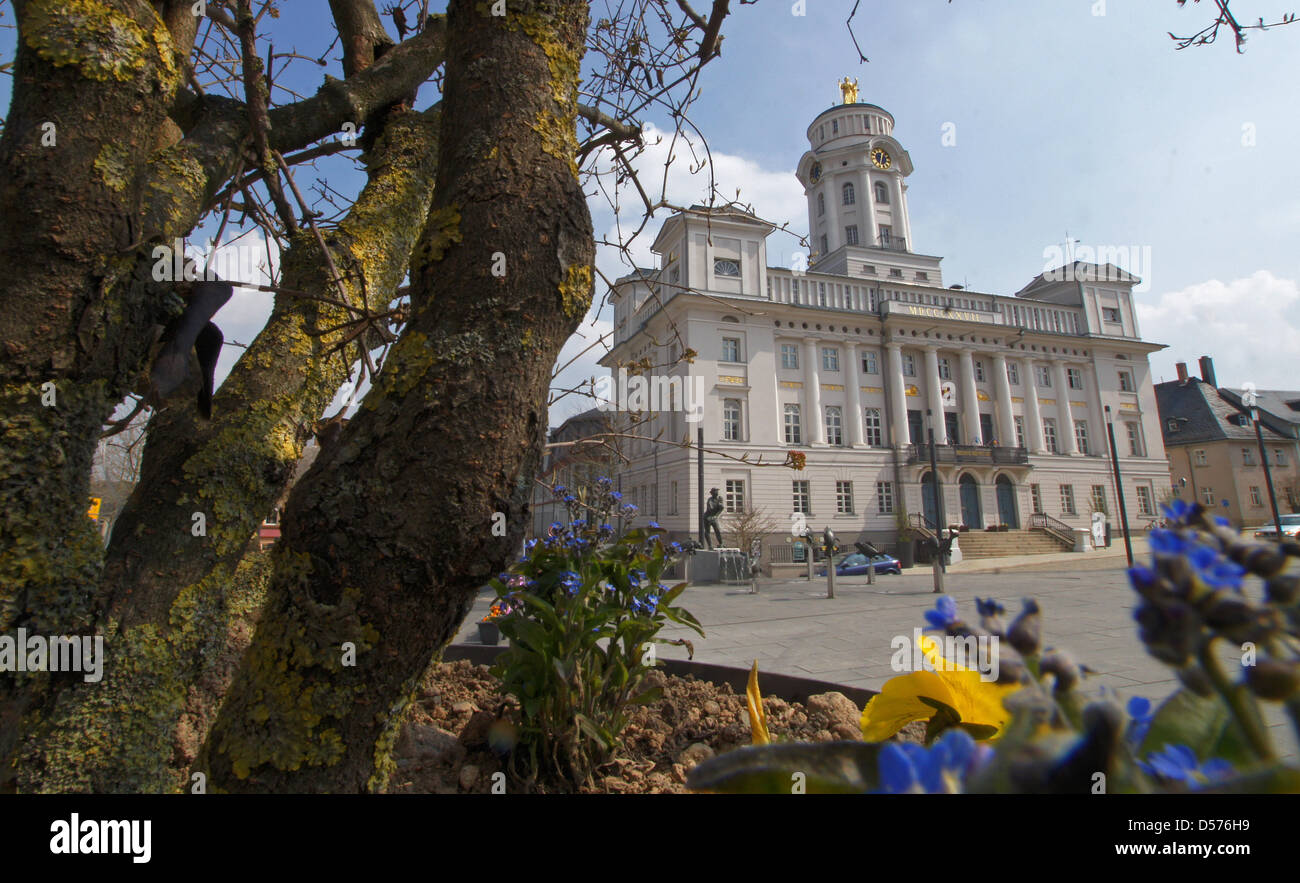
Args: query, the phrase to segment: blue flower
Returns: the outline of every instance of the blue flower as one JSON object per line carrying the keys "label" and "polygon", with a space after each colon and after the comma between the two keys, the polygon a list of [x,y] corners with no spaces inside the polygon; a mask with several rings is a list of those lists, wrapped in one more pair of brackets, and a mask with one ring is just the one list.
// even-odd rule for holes
{"label": "blue flower", "polygon": [[557,496],[561,496],[567,493],[567,489],[564,485],[556,485],[553,489],[553,493]]}
{"label": "blue flower", "polygon": [[977,613],[983,617],[989,617],[1000,616],[1005,614],[1005,607],[992,598],[982,600],[977,597],[975,599]]}
{"label": "blue flower", "polygon": [[1149,755],[1146,762],[1139,761],[1138,765],[1147,774],[1169,781],[1180,781],[1192,787],[1198,787],[1203,784],[1225,778],[1233,773],[1232,765],[1226,760],[1215,758],[1200,764],[1193,750],[1185,745],[1175,745],[1165,744],[1162,752],[1154,752]]}
{"label": "blue flower", "polygon": [[612,481],[610,478],[603,476],[596,478],[596,484],[599,486],[606,487],[611,485]]}
{"label": "blue flower", "polygon": [[628,518],[635,516],[639,511],[638,507],[632,504],[628,504],[622,507],[622,513]]}
{"label": "blue flower", "polygon": [[563,587],[568,594],[572,595],[576,594],[582,583],[581,577],[576,572],[570,571],[564,571],[560,576],[559,585]]}
{"label": "blue flower", "polygon": [[642,571],[637,569],[629,570],[628,577],[630,582],[633,587],[638,587],[645,581],[646,577],[645,573]]}
{"label": "blue flower", "polygon": [[647,527],[654,529],[659,529],[660,525],[656,522],[652,521],[647,523]]}
{"label": "blue flower", "polygon": [[617,491],[611,491],[609,495],[615,502],[620,501],[623,497],[622,493]]}
{"label": "blue flower", "polygon": [[601,524],[599,528],[599,532],[603,534],[608,534],[613,533],[613,527],[608,524]]}
{"label": "blue flower", "polygon": [[1240,589],[1245,572],[1245,568],[1222,557],[1221,551],[1207,544],[1198,544],[1186,556],[1188,561],[1197,571],[1201,579],[1212,588],[1227,588]]}
{"label": "blue flower", "polygon": [[1181,536],[1174,532],[1166,529],[1157,528],[1150,531],[1148,537],[1150,550],[1157,554],[1177,555],[1183,553],[1187,547],[1187,543]]}
{"label": "blue flower", "polygon": [[567,504],[572,504],[576,502],[577,498],[572,494],[564,496],[563,501]]}
{"label": "blue flower", "polygon": [[925,611],[925,617],[933,629],[944,629],[957,620],[958,610],[956,602],[948,595],[944,595],[936,601],[935,609]]}
{"label": "blue flower", "polygon": [[1127,705],[1127,711],[1132,721],[1132,727],[1130,734],[1133,746],[1140,746],[1146,735],[1154,716],[1152,710],[1152,703],[1146,698],[1139,696],[1132,696]]}
{"label": "blue flower", "polygon": [[1170,520],[1183,523],[1190,513],[1192,508],[1186,501],[1180,498],[1176,498],[1167,505],[1161,503],[1161,509]]}
{"label": "blue flower", "polygon": [[949,729],[930,748],[914,743],[886,743],[878,753],[878,768],[881,791],[885,793],[956,793],[962,790],[963,780],[990,755],[986,745],[982,751],[966,731],[959,729]]}
{"label": "blue flower", "polygon": [[1128,574],[1132,587],[1140,593],[1144,593],[1156,584],[1157,577],[1154,571],[1142,565],[1135,565],[1128,570]]}
{"label": "blue flower", "polygon": [[675,554],[682,552],[683,548],[680,543],[674,541],[669,543],[668,549]]}
{"label": "blue flower", "polygon": [[538,543],[538,539],[532,538],[525,541],[525,549],[530,550],[534,548]]}
{"label": "blue flower", "polygon": [[550,531],[554,533],[562,531],[564,526],[561,522],[555,521],[550,526]]}
{"label": "blue flower", "polygon": [[1217,515],[1213,517],[1214,524],[1224,527],[1231,527],[1231,522],[1226,517]]}

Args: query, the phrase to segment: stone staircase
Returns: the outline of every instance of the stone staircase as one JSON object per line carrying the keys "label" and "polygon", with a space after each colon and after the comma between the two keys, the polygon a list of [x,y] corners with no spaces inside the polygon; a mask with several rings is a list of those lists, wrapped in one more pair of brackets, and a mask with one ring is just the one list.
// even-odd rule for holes
{"label": "stone staircase", "polygon": [[992,532],[971,530],[959,535],[959,546],[964,558],[970,559],[1055,553],[1071,551],[1071,546],[1040,529],[1021,529],[1002,532]]}

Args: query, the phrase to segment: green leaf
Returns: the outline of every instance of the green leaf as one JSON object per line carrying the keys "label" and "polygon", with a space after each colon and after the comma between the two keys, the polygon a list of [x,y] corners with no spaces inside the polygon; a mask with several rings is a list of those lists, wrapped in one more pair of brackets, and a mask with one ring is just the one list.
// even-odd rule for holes
{"label": "green leaf", "polygon": [[662,698],[663,692],[662,687],[653,687],[628,700],[630,704],[645,705],[657,701]]}
{"label": "green leaf", "polygon": [[1249,765],[1256,760],[1229,710],[1217,695],[1208,697],[1199,696],[1186,689],[1178,689],[1158,709],[1138,751],[1139,759],[1144,760],[1152,753],[1161,752],[1166,744],[1188,746],[1202,762],[1217,757],[1227,760],[1237,766]]}
{"label": "green leaf", "polygon": [[802,773],[807,793],[861,793],[878,787],[877,756],[881,745],[856,741],[840,741],[824,743],[779,743],[741,748],[709,759],[693,769],[688,776],[687,787],[693,790],[729,793],[792,793],[795,773]]}

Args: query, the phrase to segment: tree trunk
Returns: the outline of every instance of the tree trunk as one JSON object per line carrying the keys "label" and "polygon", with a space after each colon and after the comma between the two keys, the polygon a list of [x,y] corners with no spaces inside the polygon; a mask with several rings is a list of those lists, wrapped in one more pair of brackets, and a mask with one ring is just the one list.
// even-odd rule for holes
{"label": "tree trunk", "polygon": [[320,457],[290,496],[281,542],[272,553],[274,573],[258,630],[195,767],[219,790],[352,791],[382,788],[390,771],[390,747],[415,686],[438,650],[452,638],[479,588],[513,556],[525,526],[529,493],[547,422],[547,393],[554,357],[590,307],[594,250],[591,223],[574,164],[578,83],[587,23],[587,5],[579,0],[512,1],[506,16],[492,16],[489,4],[452,0],[448,21],[448,48],[437,191],[412,267],[413,317],[356,418]]}

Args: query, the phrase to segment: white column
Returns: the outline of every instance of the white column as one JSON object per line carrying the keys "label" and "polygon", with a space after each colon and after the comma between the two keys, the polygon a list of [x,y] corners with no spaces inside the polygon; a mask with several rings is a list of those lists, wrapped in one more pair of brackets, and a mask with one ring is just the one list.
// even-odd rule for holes
{"label": "white column", "polygon": [[846,355],[848,362],[845,373],[848,394],[847,398],[850,414],[846,415],[849,431],[848,438],[851,446],[860,447],[864,444],[864,416],[861,399],[859,369],[859,353],[856,343],[849,342],[846,346]]}
{"label": "white column", "polygon": [[807,391],[805,402],[810,412],[807,417],[808,423],[808,435],[813,445],[825,445],[825,430],[824,417],[822,413],[820,393],[819,364],[820,355],[817,339],[807,337],[804,341],[804,384]]}
{"label": "white column", "polygon": [[989,440],[982,438],[982,432],[980,423],[979,404],[975,378],[972,351],[968,349],[962,349],[959,357],[961,377],[961,401],[968,444],[979,444]]}
{"label": "white column", "polygon": [[1032,454],[1042,455],[1048,453],[1045,446],[1042,420],[1038,398],[1038,389],[1036,383],[1035,368],[1031,360],[1025,359],[1022,363],[1025,369],[1023,378],[1025,390],[1025,404],[1024,415],[1026,426],[1026,441]]}
{"label": "white column", "polygon": [[885,344],[888,377],[886,379],[890,389],[891,421],[891,441],[896,448],[909,444],[906,398],[902,364],[901,343],[890,341]]}
{"label": "white column", "polygon": [[925,350],[925,354],[927,381],[927,404],[932,413],[935,444],[944,445],[948,443],[942,398],[941,383],[939,375],[937,348],[929,345]]}
{"label": "white column", "polygon": [[866,246],[875,245],[876,210],[874,193],[869,170],[864,169],[860,174],[861,185],[864,189],[863,195],[860,200],[862,206],[859,239],[860,244]]}
{"label": "white column", "polygon": [[1011,402],[1010,385],[1007,373],[1006,357],[1000,353],[995,355],[993,361],[995,398],[997,415],[998,435],[997,439],[1002,446],[1012,447],[1016,445],[1013,414]]}
{"label": "white column", "polygon": [[1068,455],[1077,455],[1078,451],[1073,422],[1072,410],[1069,400],[1070,390],[1068,385],[1065,365],[1063,361],[1058,360],[1053,362],[1054,383],[1057,387],[1057,408],[1059,417],[1061,450]]}
{"label": "white column", "polygon": [[893,210],[891,214],[891,226],[894,236],[905,240],[907,247],[911,248],[910,232],[907,228],[907,221],[904,210],[904,203],[901,174],[891,175],[893,184],[891,197],[894,201]]}
{"label": "white column", "polygon": [[1105,455],[1108,451],[1108,443],[1099,375],[1095,361],[1090,363],[1086,381],[1091,387],[1087,390],[1088,396],[1090,419],[1090,447],[1096,455]]}

